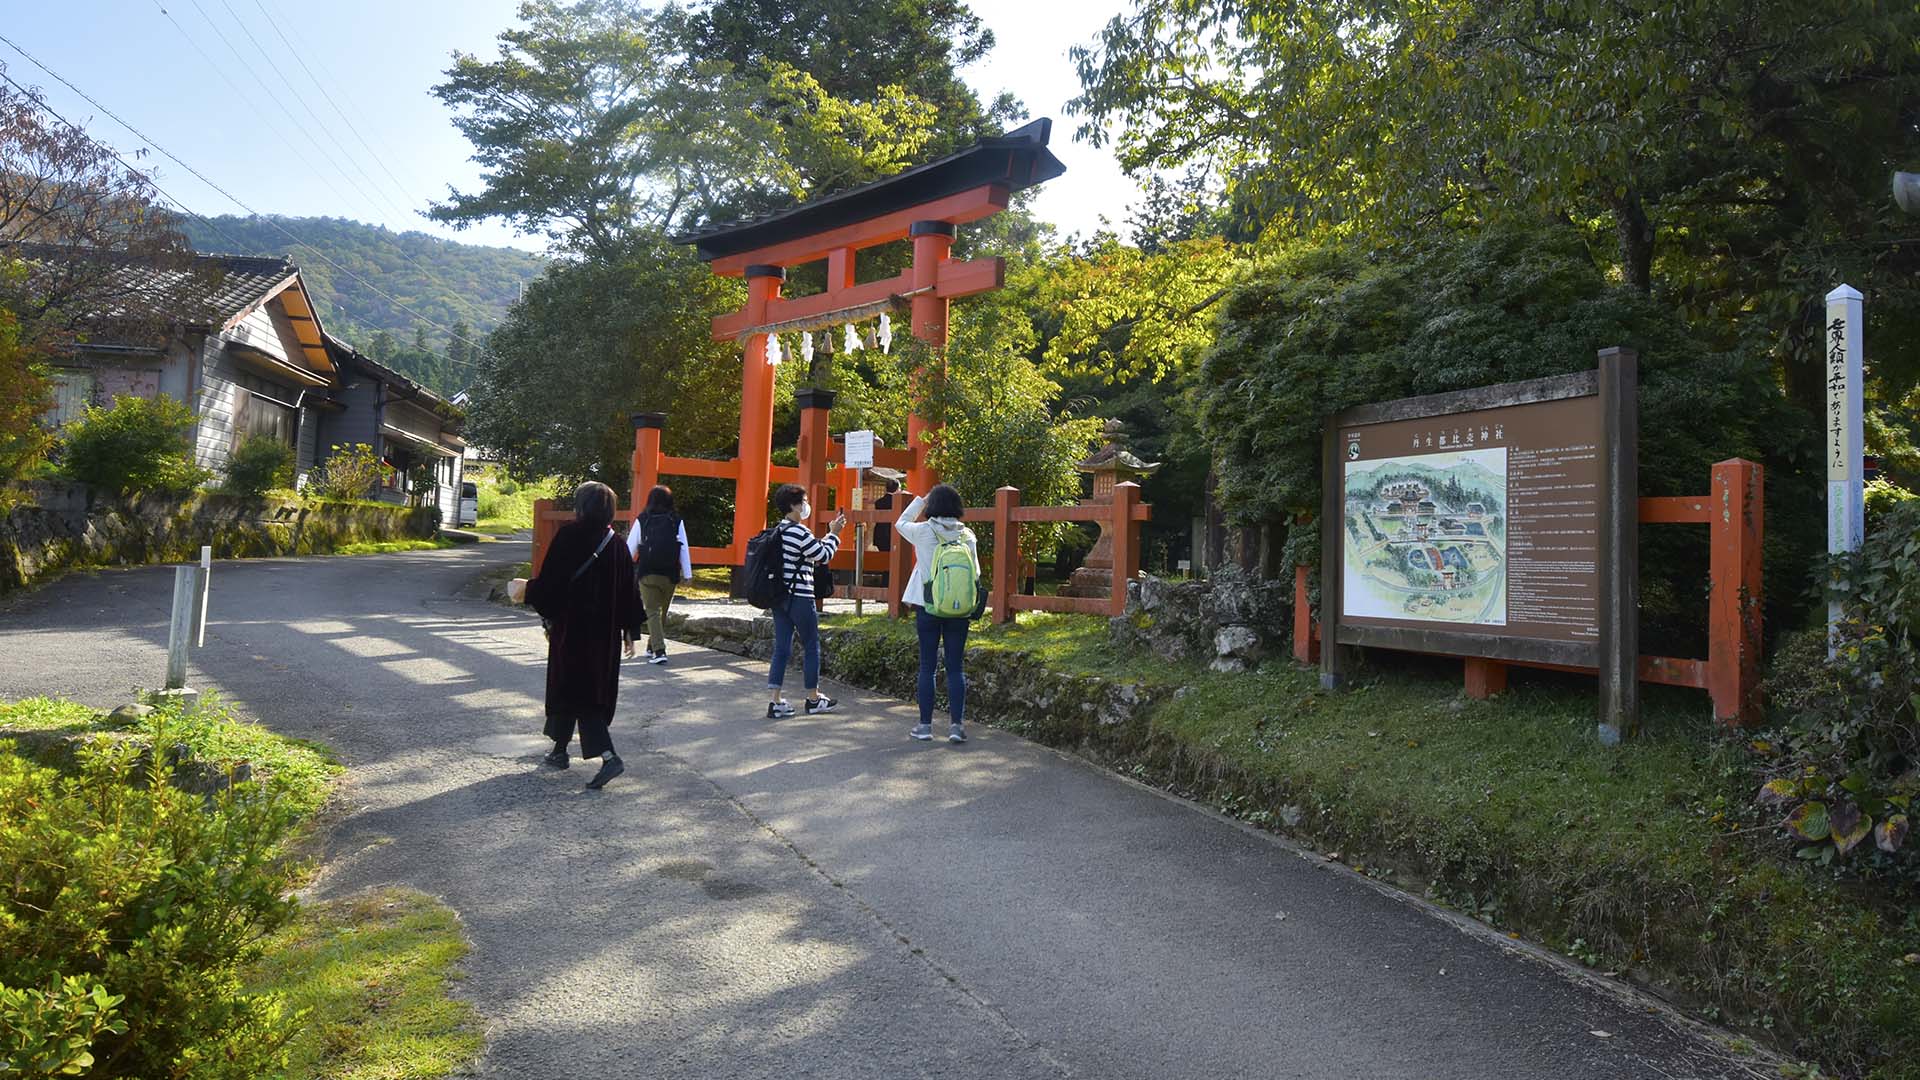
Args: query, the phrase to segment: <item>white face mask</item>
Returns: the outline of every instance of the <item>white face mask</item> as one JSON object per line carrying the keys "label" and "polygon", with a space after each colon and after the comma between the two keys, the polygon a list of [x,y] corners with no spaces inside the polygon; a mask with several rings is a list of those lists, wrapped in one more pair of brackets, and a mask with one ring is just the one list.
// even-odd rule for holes
{"label": "white face mask", "polygon": [[807,501],[803,501],[797,508],[799,514],[802,519],[810,517],[812,509],[810,505]]}

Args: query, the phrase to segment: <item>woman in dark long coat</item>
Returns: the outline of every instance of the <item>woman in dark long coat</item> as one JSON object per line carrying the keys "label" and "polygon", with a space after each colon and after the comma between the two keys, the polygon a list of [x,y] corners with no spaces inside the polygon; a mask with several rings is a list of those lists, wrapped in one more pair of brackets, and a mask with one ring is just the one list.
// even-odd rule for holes
{"label": "woman in dark long coat", "polygon": [[534,578],[527,583],[525,598],[549,624],[545,733],[555,744],[544,763],[559,768],[568,767],[568,746],[578,726],[582,758],[601,757],[602,765],[587,787],[597,789],[625,770],[610,740],[609,727],[617,700],[622,640],[639,635],[645,618],[635,591],[633,567],[628,550],[610,528],[615,506],[613,492],[604,484],[589,482],[578,487],[574,499],[576,519],[557,531]]}

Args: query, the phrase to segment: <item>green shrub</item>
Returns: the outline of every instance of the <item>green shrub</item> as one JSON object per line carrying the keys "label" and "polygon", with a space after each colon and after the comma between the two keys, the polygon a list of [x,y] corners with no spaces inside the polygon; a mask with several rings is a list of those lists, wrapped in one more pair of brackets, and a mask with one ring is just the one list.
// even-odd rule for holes
{"label": "green shrub", "polygon": [[309,489],[322,498],[340,500],[363,499],[369,497],[373,489],[391,470],[366,442],[349,445],[333,444],[329,457],[316,473]]}
{"label": "green shrub", "polygon": [[513,495],[519,491],[519,484],[510,477],[502,477],[494,486],[499,494],[505,496]]}
{"label": "green shrub", "polygon": [[101,985],[70,976],[53,980],[47,989],[12,989],[0,983],[0,1075],[50,1076],[80,1075],[96,1063],[90,1047],[101,1035],[125,1035],[127,1025],[113,1016],[124,997],[108,994]]}
{"label": "green shrub", "polygon": [[1882,477],[1874,480],[1864,485],[1864,507],[1868,530],[1873,530],[1885,515],[1900,505],[1920,498],[1920,494],[1897,485]]}
{"label": "green shrub", "polygon": [[1832,592],[1843,604],[1844,615],[1836,631],[1834,655],[1829,659],[1826,626],[1810,628],[1785,645],[1776,657],[1767,690],[1778,731],[1759,745],[1777,757],[1759,801],[1782,808],[1787,830],[1804,842],[1799,855],[1824,862],[1851,855],[1863,872],[1920,881],[1920,845],[1908,838],[1914,801],[1920,798],[1920,500],[1906,500],[1885,511],[1856,555],[1834,561]]}
{"label": "green shrub", "polygon": [[[80,751],[69,776],[15,756],[0,742],[0,882],[0,986],[54,988],[35,997],[15,990],[0,1000],[0,1012],[32,1023],[24,1030],[5,1029],[9,1044],[63,1052],[80,1032],[91,1035],[89,1077],[193,1077],[197,1080],[236,1080],[270,1074],[293,1026],[274,998],[244,992],[241,967],[258,954],[261,941],[290,920],[295,904],[285,896],[295,874],[283,851],[298,819],[280,780],[241,783],[208,798],[173,788],[168,756],[105,737]],[[174,743],[164,726],[154,733],[152,746],[169,748]]]}
{"label": "green shrub", "polygon": [[[1712,338],[1660,301],[1604,277],[1573,230],[1490,227],[1468,236],[1445,235],[1405,252],[1379,252],[1336,245],[1292,249],[1260,265],[1235,287],[1221,313],[1216,344],[1203,360],[1195,392],[1202,431],[1215,455],[1219,497],[1236,523],[1276,523],[1320,506],[1320,445],[1325,417],[1359,404],[1591,370],[1599,348],[1620,345],[1639,351],[1640,494],[1697,496],[1707,491],[1712,463],[1741,456],[1765,465],[1767,626],[1797,626],[1805,612],[1807,567],[1813,564],[1823,520],[1818,508],[1818,435],[1814,419],[1786,402],[1762,353]],[[1707,559],[1705,530],[1662,527],[1642,531],[1643,649],[1683,656],[1704,654]]]}
{"label": "green shrub", "polygon": [[115,493],[188,491],[208,479],[209,474],[194,464],[192,434],[196,416],[184,405],[165,395],[149,399],[129,396],[116,397],[111,408],[87,407],[83,418],[66,427],[63,437],[63,472],[76,481]]}
{"label": "green shrub", "polygon": [[294,463],[294,449],[279,439],[266,436],[253,436],[243,441],[230,455],[225,489],[232,493],[257,497],[274,488],[289,488],[293,485]]}

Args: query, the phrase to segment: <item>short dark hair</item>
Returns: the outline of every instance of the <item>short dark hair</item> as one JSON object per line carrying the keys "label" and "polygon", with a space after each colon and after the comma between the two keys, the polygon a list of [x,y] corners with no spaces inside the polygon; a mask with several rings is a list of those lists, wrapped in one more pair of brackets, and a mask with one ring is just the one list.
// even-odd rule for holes
{"label": "short dark hair", "polygon": [[885,491],[889,494],[896,493],[901,490],[902,484],[899,479],[888,477],[885,482]]}
{"label": "short dark hair", "polygon": [[597,481],[589,481],[577,487],[573,498],[576,520],[592,525],[603,527],[610,524],[614,515],[616,503],[615,496],[611,488]]}
{"label": "short dark hair", "polygon": [[926,495],[926,513],[930,517],[960,518],[964,513],[964,505],[956,489],[948,484],[942,483],[934,486]]}
{"label": "short dark hair", "polygon": [[805,489],[796,484],[784,484],[776,490],[773,496],[773,502],[777,512],[783,516],[790,513],[808,498]]}
{"label": "short dark hair", "polygon": [[645,506],[645,513],[664,513],[671,514],[674,510],[674,504],[671,489],[665,485],[655,485],[649,492]]}

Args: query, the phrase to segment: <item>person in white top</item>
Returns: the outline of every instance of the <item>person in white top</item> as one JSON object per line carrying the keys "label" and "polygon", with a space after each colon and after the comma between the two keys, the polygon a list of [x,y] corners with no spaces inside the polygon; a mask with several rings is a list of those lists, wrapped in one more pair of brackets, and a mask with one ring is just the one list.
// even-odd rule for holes
{"label": "person in white top", "polygon": [[[678,583],[691,577],[690,553],[684,522],[675,514],[671,490],[666,485],[656,485],[651,489],[643,512],[636,516],[627,537],[627,544],[635,569],[640,595],[645,608],[649,635],[647,663],[661,664],[667,661],[664,636],[666,615]],[[634,641],[626,642],[625,656],[634,657]]]}
{"label": "person in white top", "polygon": [[976,537],[959,521],[965,509],[955,488],[939,483],[924,496],[913,497],[895,524],[896,535],[913,545],[915,566],[906,584],[903,602],[916,607],[915,622],[919,646],[918,688],[919,722],[910,732],[912,739],[931,740],[936,665],[944,645],[950,716],[948,742],[965,743],[964,714],[965,694],[964,653],[971,617],[942,617],[929,612],[928,583],[938,550],[943,543],[962,543],[972,567],[971,579],[977,588],[979,569]]}

